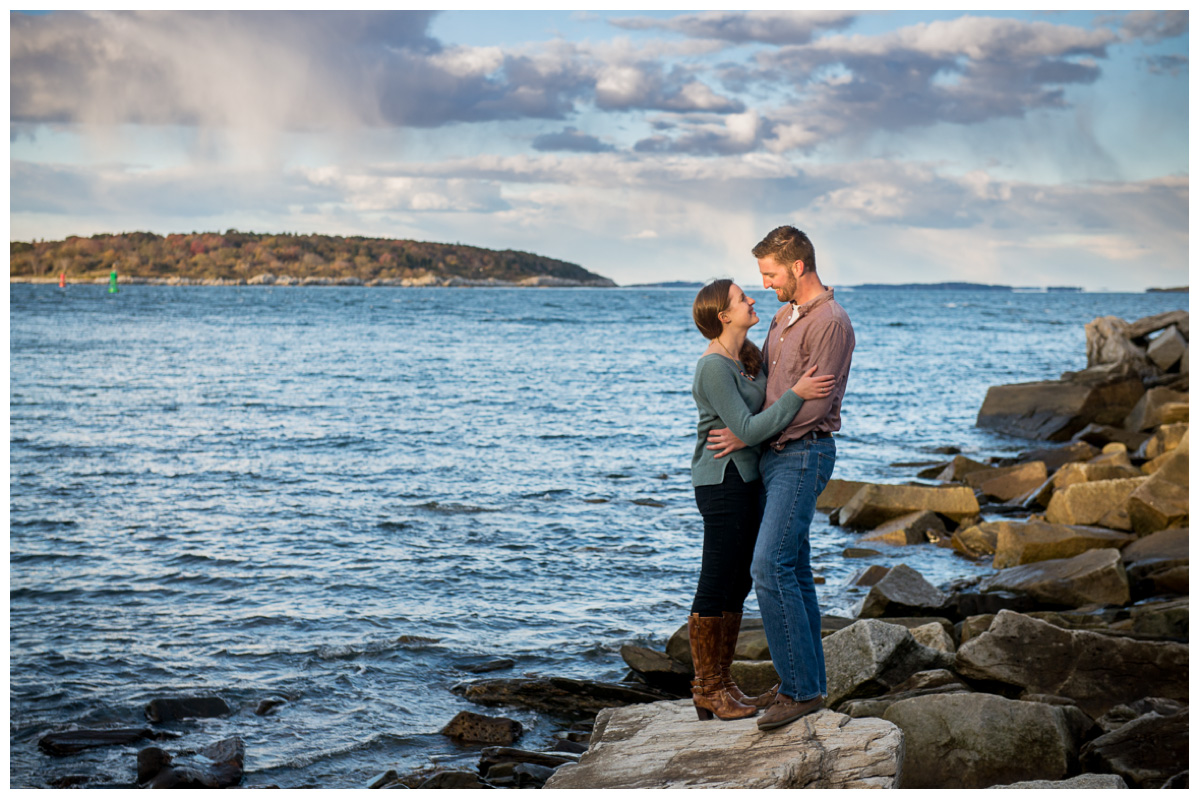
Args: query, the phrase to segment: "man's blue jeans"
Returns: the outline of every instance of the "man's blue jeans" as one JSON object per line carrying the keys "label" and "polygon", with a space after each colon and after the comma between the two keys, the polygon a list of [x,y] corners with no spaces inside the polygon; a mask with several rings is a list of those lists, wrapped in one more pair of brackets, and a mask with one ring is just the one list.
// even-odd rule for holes
{"label": "man's blue jeans", "polygon": [[836,458],[836,447],[832,437],[789,442],[779,450],[767,448],[759,461],[765,495],[763,516],[753,558],[752,573],[772,660],[780,678],[780,692],[797,701],[806,701],[827,693],[823,651],[821,641],[821,618],[810,561],[809,529],[815,512],[816,501],[832,475]]}

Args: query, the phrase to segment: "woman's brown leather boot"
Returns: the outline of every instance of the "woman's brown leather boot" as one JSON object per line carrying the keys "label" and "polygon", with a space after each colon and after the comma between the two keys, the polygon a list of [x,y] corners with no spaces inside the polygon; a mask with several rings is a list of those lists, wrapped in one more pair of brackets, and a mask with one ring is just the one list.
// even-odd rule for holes
{"label": "woman's brown leather boot", "polygon": [[725,649],[724,632],[726,624],[723,617],[703,617],[693,614],[688,617],[689,638],[696,676],[692,683],[693,702],[700,720],[710,720],[714,715],[723,720],[742,719],[754,716],[758,708],[735,700],[726,689],[720,666]]}
{"label": "woman's brown leather boot", "polygon": [[773,688],[759,695],[752,697],[745,695],[736,684],[732,678],[730,670],[734,656],[742,617],[741,613],[723,612],[722,618],[723,626],[723,648],[720,665],[720,673],[726,689],[731,697],[738,702],[747,705],[752,705],[760,709],[765,708],[772,703],[779,688],[778,684]]}

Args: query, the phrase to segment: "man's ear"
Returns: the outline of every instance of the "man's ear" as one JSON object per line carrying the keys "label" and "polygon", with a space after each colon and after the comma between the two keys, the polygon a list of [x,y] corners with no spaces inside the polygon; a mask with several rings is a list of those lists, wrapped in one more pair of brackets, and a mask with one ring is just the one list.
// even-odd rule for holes
{"label": "man's ear", "polygon": [[792,271],[795,278],[798,279],[803,275],[805,267],[803,260],[795,260],[792,265]]}

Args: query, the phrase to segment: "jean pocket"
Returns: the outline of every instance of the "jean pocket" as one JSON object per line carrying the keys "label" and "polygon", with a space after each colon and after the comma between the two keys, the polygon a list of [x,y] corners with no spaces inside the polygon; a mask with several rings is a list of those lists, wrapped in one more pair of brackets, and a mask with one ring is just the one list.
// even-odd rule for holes
{"label": "jean pocket", "polygon": [[836,459],[834,455],[819,451],[815,453],[817,461],[817,481],[816,492],[818,496],[823,492],[830,479],[834,470]]}

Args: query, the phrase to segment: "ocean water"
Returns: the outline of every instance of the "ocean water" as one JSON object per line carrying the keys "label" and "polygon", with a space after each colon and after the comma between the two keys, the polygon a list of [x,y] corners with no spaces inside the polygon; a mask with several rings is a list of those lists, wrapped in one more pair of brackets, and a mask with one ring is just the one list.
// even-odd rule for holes
{"label": "ocean water", "polygon": [[[699,561],[701,528],[688,476],[696,415],[690,394],[692,368],[706,344],[690,323],[691,289],[405,289],[128,286],[111,296],[102,285],[10,287],[10,758],[12,786],[43,786],[66,775],[87,775],[90,787],[133,784],[136,747],[107,748],[60,760],[38,752],[36,741],[47,732],[77,726],[142,726],[144,704],[155,697],[217,693],[235,708],[234,716],[169,725],[184,736],[166,749],[197,747],[236,733],[246,741],[246,785],[358,787],[382,769],[475,763],[477,748],[456,746],[436,733],[457,711],[477,708],[448,692],[479,659],[512,658],[516,665],[488,677],[537,674],[618,681],[626,671],[617,651],[624,642],[660,647],[687,616]],[[945,460],[932,450],[950,444],[977,458],[1014,454],[1031,444],[972,427],[988,385],[1052,378],[1085,365],[1083,324],[1102,314],[1131,319],[1187,306],[1185,294],[1030,294],[843,290],[836,294],[853,319],[858,343],[844,408],[836,478],[901,482],[917,472],[896,462]],[[845,582],[867,563],[907,563],[937,584],[977,574],[985,568],[933,547],[900,548],[866,562],[840,556],[856,536],[817,518],[811,538],[826,613],[847,609],[859,596]],[[506,708],[527,727],[521,747],[546,747],[562,719]],[[288,699],[271,717],[252,713],[269,696]],[[754,291],[764,320],[778,307],[772,293]]]}

